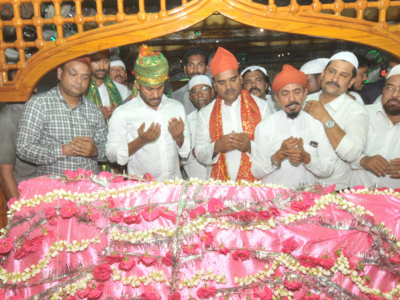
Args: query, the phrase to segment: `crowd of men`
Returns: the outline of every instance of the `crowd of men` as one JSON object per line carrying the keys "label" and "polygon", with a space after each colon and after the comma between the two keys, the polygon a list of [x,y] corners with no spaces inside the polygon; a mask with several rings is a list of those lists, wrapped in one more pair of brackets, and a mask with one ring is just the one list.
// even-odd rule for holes
{"label": "crowd of men", "polygon": [[[168,97],[164,93],[165,82],[168,78],[168,63],[164,55],[143,44],[134,67],[135,81],[132,91],[127,88],[126,67],[122,61],[110,61],[110,51],[102,51],[67,62],[57,69],[59,85],[46,92],[34,96],[25,104],[8,104],[0,113],[0,182],[7,199],[18,197],[18,183],[31,177],[51,174],[62,176],[64,170],[90,169],[97,174],[102,164],[126,166],[129,174],[142,175],[149,173],[158,180],[185,178],[256,181],[292,187],[305,183],[336,184],[336,190],[362,185],[394,188],[399,187],[400,169],[400,66],[393,63],[375,103],[371,93],[363,90],[369,63],[364,57],[346,51],[337,53],[330,58],[320,58],[306,63],[298,70],[286,64],[271,84],[266,69],[260,66],[249,66],[241,72],[235,56],[220,46],[211,61],[207,53],[200,47],[189,48],[183,59],[184,71],[189,77],[188,83]],[[212,79],[205,75],[211,71]]]}

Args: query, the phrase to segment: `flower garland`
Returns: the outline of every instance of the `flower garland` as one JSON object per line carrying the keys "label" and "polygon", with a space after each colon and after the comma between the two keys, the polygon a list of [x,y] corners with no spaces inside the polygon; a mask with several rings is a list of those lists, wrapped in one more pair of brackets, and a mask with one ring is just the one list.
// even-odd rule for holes
{"label": "flower garland", "polygon": [[80,242],[75,240],[71,243],[61,240],[54,243],[45,254],[45,259],[40,260],[37,265],[33,265],[29,268],[27,268],[21,273],[20,271],[14,272],[8,272],[0,265],[0,280],[5,284],[9,281],[14,284],[27,281],[39,274],[42,270],[48,266],[52,258],[56,257],[59,253],[63,251],[70,252],[75,253],[79,251],[83,251],[88,248],[90,244],[95,245],[100,243],[100,238],[97,236],[89,240],[85,239]]}
{"label": "flower garland", "polygon": [[206,282],[209,281],[214,281],[220,284],[225,283],[226,283],[225,273],[219,274],[214,274],[211,269],[210,269],[206,271],[202,269],[201,269],[196,271],[196,272],[192,277],[188,279],[182,278],[180,284],[179,283],[179,288],[181,291],[184,287],[191,288],[200,284],[200,281]]}

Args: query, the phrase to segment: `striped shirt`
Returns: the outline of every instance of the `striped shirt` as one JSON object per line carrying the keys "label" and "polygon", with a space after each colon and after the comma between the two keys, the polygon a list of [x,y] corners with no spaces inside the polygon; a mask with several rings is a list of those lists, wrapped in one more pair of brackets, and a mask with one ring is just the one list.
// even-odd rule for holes
{"label": "striped shirt", "polygon": [[[49,174],[63,176],[63,170],[70,170],[75,171],[79,168],[90,170],[96,174],[99,173],[98,161],[106,161],[105,147],[107,139],[107,130],[102,113],[96,105],[83,96],[81,97],[81,101],[76,107],[72,109],[61,94],[58,86],[48,91],[40,94],[31,99],[25,106],[25,110],[20,121],[16,142],[17,154],[21,159],[37,164],[37,175],[40,176]],[[88,137],[92,139],[98,151],[98,156],[93,158],[79,157],[66,157],[62,155],[62,145],[67,145],[76,137]]]}

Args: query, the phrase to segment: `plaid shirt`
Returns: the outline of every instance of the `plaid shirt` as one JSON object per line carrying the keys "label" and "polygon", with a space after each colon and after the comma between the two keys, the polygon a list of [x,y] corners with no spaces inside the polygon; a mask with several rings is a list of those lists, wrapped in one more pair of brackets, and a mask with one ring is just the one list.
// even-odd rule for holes
{"label": "plaid shirt", "polygon": [[[16,143],[17,155],[23,160],[37,164],[37,176],[52,174],[55,175],[64,176],[63,170],[71,170],[75,171],[79,168],[91,170],[97,175],[99,172],[98,161],[106,161],[106,153],[105,149],[107,138],[107,130],[102,113],[96,105],[83,96],[81,98],[81,102],[73,110],[60,93],[59,86],[58,86],[46,92],[38,95],[27,102],[19,126]],[[78,157],[66,157],[62,155],[62,145],[67,145],[76,137],[88,137],[92,139],[98,151],[98,156],[94,158]]]}

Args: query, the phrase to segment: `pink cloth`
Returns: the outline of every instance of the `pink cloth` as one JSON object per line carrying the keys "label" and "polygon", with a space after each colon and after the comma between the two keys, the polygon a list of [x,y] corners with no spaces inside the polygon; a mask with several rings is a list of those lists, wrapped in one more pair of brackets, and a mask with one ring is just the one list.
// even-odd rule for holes
{"label": "pink cloth", "polygon": [[[152,211],[156,210],[161,206],[176,214],[179,200],[182,192],[182,185],[164,185],[160,188],[147,190],[114,199],[115,208],[106,208],[106,201],[96,201],[87,206],[77,203],[76,208],[77,212],[71,218],[63,219],[60,215],[60,207],[70,201],[59,199],[33,207],[24,207],[14,216],[31,219],[13,226],[5,236],[14,239],[23,237],[29,239],[42,234],[43,228],[47,228],[47,236],[43,239],[41,249],[20,260],[14,260],[16,245],[1,263],[8,272],[22,271],[38,263],[45,255],[56,241],[65,240],[72,243],[73,240],[91,239],[97,235],[100,239],[100,244],[90,245],[88,249],[74,253],[63,251],[53,258],[48,266],[29,281],[30,287],[18,283],[16,289],[4,288],[5,299],[24,299],[49,291],[49,297],[68,281],[73,282],[77,281],[76,277],[87,270],[106,263],[105,257],[114,251],[122,255],[136,253],[127,258],[137,260],[131,271],[120,271],[123,276],[147,276],[154,270],[163,271],[167,279],[171,278],[172,267],[162,263],[162,259],[172,248],[171,244],[150,243],[147,247],[111,241],[110,236],[113,227],[126,233],[160,227],[175,229],[175,221],[161,216],[151,222],[143,220],[138,224],[113,223],[109,221],[108,211],[122,212],[125,218],[132,214],[132,207],[137,215],[150,206]],[[284,242],[293,237],[298,246],[290,254],[296,257],[303,255],[321,258],[326,254],[329,259],[338,260],[333,251],[341,247],[345,249],[353,262],[360,261],[362,253],[367,252],[370,246],[366,232],[355,230],[340,230],[322,226],[318,222],[318,216],[298,224],[280,225],[273,229],[263,231],[259,229],[244,231],[236,229],[221,230],[216,224],[209,225],[201,232],[183,240],[181,245],[198,244],[197,253],[200,257],[188,263],[183,263],[188,256],[181,249],[180,256],[181,265],[178,276],[178,284],[182,278],[191,279],[199,269],[211,269],[214,275],[224,274],[226,278],[225,284],[207,280],[207,287],[219,289],[238,287],[235,278],[254,274],[265,269],[267,261],[255,257],[254,251],[274,251],[281,254]],[[227,210],[230,204],[262,201],[265,206],[276,206],[276,199],[291,192],[287,190],[255,187],[241,187],[205,185],[198,196],[197,200],[208,200],[194,205],[189,202],[182,215],[183,224],[194,221],[189,216],[189,212],[200,205],[207,209],[207,201],[213,197],[224,201],[223,211],[214,212],[214,219],[222,218],[237,224],[243,221],[236,218]],[[400,199],[393,196],[373,195],[343,194],[343,197],[372,211],[377,222],[383,222],[398,239],[400,236]],[[62,189],[66,191],[88,194],[106,189],[84,179],[71,183],[53,179],[35,178],[24,183],[21,192],[21,199],[31,199],[35,196]],[[101,281],[104,285],[101,295],[98,299],[119,298],[122,294],[135,296],[146,293],[143,298],[154,295],[155,299],[168,299],[170,291],[166,284],[154,282],[135,288],[110,279]],[[367,287],[381,289],[384,293],[395,287],[390,270],[374,266],[365,266],[365,271],[360,275],[368,275],[372,281]],[[355,219],[349,213],[332,204],[317,213],[324,220],[331,222],[342,220],[344,225]],[[332,279],[335,284],[355,295],[365,297],[350,279],[337,272]],[[190,295],[195,296],[198,290],[205,287],[205,282],[201,281],[199,285],[191,288],[178,289],[182,299],[188,299]],[[57,222],[55,226],[49,225],[45,219],[44,210],[50,207],[55,208],[58,212]],[[248,250],[251,254],[250,258],[242,261],[233,259],[232,254],[238,250]],[[146,256],[146,250],[149,256],[157,259],[157,264],[149,267],[139,261],[139,257]],[[110,184],[109,189],[118,189],[124,186],[134,186],[140,183],[126,182],[119,182]],[[296,292],[294,298],[301,299],[311,288],[304,284],[301,290]],[[187,201],[191,200],[198,186],[193,184],[187,188]],[[89,211],[93,214],[98,214],[94,221],[79,219],[79,215],[83,215]],[[288,206],[278,208],[282,217],[289,213],[299,214]],[[214,239],[211,246],[205,246],[205,232],[210,232]],[[249,289],[245,289],[234,292],[241,299],[245,299]],[[231,253],[224,255],[217,251],[222,245],[231,249]],[[42,225],[25,235],[38,220]],[[278,273],[287,274],[288,268],[278,267]],[[197,218],[213,217],[208,211]],[[328,299],[322,288],[321,299]],[[118,262],[112,265],[118,271]],[[264,289],[263,285],[258,285],[259,290]]]}

